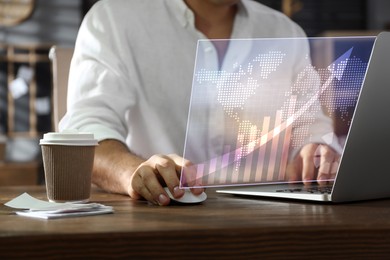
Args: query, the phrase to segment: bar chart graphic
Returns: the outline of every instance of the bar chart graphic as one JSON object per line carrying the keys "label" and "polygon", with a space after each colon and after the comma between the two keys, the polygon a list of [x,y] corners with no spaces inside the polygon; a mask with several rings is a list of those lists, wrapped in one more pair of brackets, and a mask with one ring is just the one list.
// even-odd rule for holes
{"label": "bar chart graphic", "polygon": [[[251,51],[249,57],[238,63],[232,63],[231,70],[207,70],[198,64],[195,71],[187,137],[184,157],[190,160],[195,164],[183,168],[181,174],[181,187],[192,187],[227,186],[241,184],[281,182],[286,181],[286,171],[288,163],[295,149],[308,140],[314,140],[312,126],[320,121],[318,118],[325,118],[321,124],[329,123],[329,128],[321,128],[321,133],[314,133],[322,136],[329,135],[333,130],[332,121],[324,116],[321,110],[321,99],[328,90],[334,88],[334,84],[341,80],[351,58],[353,47],[349,48],[324,69],[315,68],[308,57],[308,50],[304,50],[301,55],[302,65],[299,71],[292,73],[286,73],[286,67],[292,66],[296,69],[296,62],[291,59],[292,55],[296,56],[296,49],[292,48],[290,43],[285,41],[276,48],[262,48],[261,52]],[[218,129],[207,129],[210,117],[203,121],[192,120],[201,118],[205,114],[217,114],[215,110],[220,110],[219,117],[211,119],[221,122],[221,142],[212,148],[206,148],[203,152],[204,158],[193,156],[191,148],[194,143],[211,143],[213,136],[218,136]],[[199,128],[203,130],[206,136],[197,135]],[[331,103],[336,101],[327,99],[327,103]],[[212,104],[208,104],[210,95]],[[204,93],[213,93],[208,96]],[[196,160],[191,158],[202,158]],[[299,45],[303,42],[298,41]]]}

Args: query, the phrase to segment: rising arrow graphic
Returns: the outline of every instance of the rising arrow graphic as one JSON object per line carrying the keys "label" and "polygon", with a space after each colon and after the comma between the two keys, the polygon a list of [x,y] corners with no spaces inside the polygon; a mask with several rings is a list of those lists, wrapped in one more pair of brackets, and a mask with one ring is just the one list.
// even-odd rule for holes
{"label": "rising arrow graphic", "polygon": [[[181,187],[197,187],[202,186],[196,183],[201,180],[203,176],[215,173],[217,169],[210,170],[207,174],[204,173],[204,166],[212,161],[221,161],[221,165],[220,169],[222,169],[242,158],[247,156],[255,150],[258,149],[266,144],[276,136],[277,136],[287,128],[289,127],[309,109],[319,98],[327,88],[331,85],[333,80],[336,79],[341,80],[348,62],[350,56],[354,48],[351,48],[347,51],[327,67],[331,74],[317,93],[310,98],[306,104],[305,104],[297,111],[283,122],[257,139],[246,144],[246,146],[254,146],[253,150],[244,154],[238,158],[234,155],[242,153],[242,146],[232,151],[226,153],[218,157],[210,159],[210,161],[197,164],[182,168],[181,177]],[[229,162],[226,158],[236,158]]]}

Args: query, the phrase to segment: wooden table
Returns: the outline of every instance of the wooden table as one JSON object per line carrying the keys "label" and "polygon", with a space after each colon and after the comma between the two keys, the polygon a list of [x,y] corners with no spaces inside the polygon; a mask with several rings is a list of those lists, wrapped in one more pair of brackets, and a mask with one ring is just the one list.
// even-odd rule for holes
{"label": "wooden table", "polygon": [[64,258],[92,259],[99,258],[154,259],[281,259],[335,259],[346,258],[371,259],[375,258],[384,259],[390,257],[390,200],[382,200],[336,205],[275,200],[262,200],[217,194],[211,189],[207,191],[209,198],[204,204],[188,206],[174,205],[163,207],[151,205],[144,201],[135,201],[125,196],[110,194],[94,189],[91,200],[115,207],[115,214],[52,220],[32,219],[14,215],[2,204],[25,191],[41,200],[46,198],[44,187],[38,186],[27,187],[0,187],[0,259],[21,258],[26,259],[39,258],[43,259]]}
{"label": "wooden table", "polygon": [[0,162],[0,186],[11,186],[30,185],[34,185],[38,184],[40,171],[41,163],[37,161],[33,161],[29,162]]}

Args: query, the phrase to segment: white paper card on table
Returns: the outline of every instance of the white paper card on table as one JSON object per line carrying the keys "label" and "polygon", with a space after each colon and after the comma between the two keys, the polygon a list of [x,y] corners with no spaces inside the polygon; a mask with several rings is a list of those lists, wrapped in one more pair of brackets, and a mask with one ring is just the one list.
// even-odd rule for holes
{"label": "white paper card on table", "polygon": [[103,209],[96,209],[92,211],[78,211],[62,213],[48,213],[44,211],[20,211],[16,212],[17,215],[44,219],[54,219],[63,218],[76,217],[87,216],[105,214],[109,213],[113,213],[113,210],[110,208],[104,209],[106,208],[101,208]]}
{"label": "white paper card on table", "polygon": [[94,215],[112,213],[114,208],[97,203],[78,204],[72,203],[57,203],[49,202],[37,199],[33,197],[26,193],[21,194],[21,195],[6,203],[5,204],[6,206],[21,210],[23,211],[16,211],[16,214],[24,216],[47,219],[70,217]]}

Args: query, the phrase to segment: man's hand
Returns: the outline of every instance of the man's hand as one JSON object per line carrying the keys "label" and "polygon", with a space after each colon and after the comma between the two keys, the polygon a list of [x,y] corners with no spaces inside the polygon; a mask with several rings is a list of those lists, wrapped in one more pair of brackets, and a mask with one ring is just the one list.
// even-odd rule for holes
{"label": "man's hand", "polygon": [[320,144],[308,144],[303,147],[292,163],[288,165],[287,170],[288,181],[301,181],[301,180],[305,183],[310,183],[316,181],[320,184],[326,184],[330,180],[334,179],[338,168],[340,157],[333,149],[326,145]]}
{"label": "man's hand", "polygon": [[[140,165],[134,172],[131,177],[131,186],[129,190],[129,194],[132,198],[139,199],[142,197],[151,202],[160,205],[168,205],[171,201],[162,186],[167,186],[175,198],[178,198],[184,195],[184,191],[179,188],[180,180],[179,182],[179,177],[182,167],[191,166],[190,162],[177,155],[173,154],[171,155],[155,155],[151,157],[146,161],[140,164]],[[193,194],[200,194],[204,189],[192,189]]]}
{"label": "man's hand", "polygon": [[[128,195],[135,199],[144,198],[153,203],[161,205],[168,205],[170,200],[163,187],[167,186],[175,197],[180,197],[184,194],[183,190],[179,189],[179,176],[182,168],[192,164],[178,155],[155,155],[146,160],[135,155],[127,148],[125,144],[115,140],[105,140],[100,142],[95,151],[95,156],[93,174],[93,183],[103,189],[109,192],[124,194]],[[202,189],[193,188],[192,192],[197,195],[204,191]]]}

